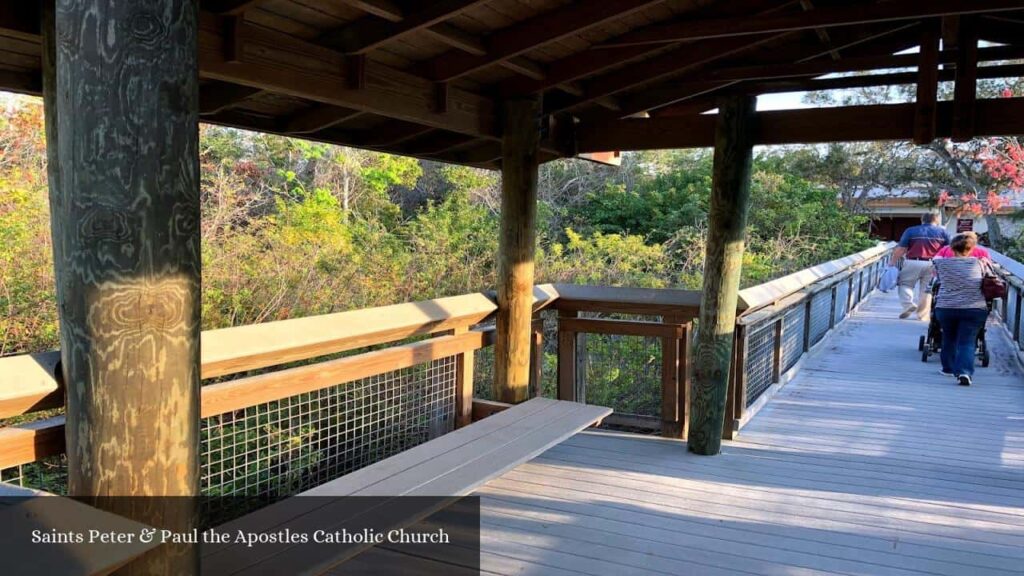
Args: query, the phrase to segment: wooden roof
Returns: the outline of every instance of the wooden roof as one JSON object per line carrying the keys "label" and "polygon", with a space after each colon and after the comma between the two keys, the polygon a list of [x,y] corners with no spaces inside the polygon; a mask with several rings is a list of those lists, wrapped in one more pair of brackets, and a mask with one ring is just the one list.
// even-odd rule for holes
{"label": "wooden roof", "polygon": [[[714,117],[700,116],[725,92],[759,93],[918,82],[918,72],[871,73],[851,79],[819,78],[828,73],[916,67],[921,58],[929,58],[940,80],[950,80],[969,66],[977,77],[1021,76],[1023,66],[984,64],[1024,58],[1024,0],[888,0],[598,0],[201,0],[199,47],[202,121],[444,161],[489,167],[500,164],[501,148],[496,119],[505,98],[544,97],[543,160],[600,150],[710,145]],[[915,136],[923,112],[931,115],[935,135],[1024,134],[1024,108],[1017,99],[974,102],[973,95],[962,95],[965,101],[921,107],[912,104],[886,107],[779,112],[763,116],[760,143],[900,138]],[[40,93],[39,7],[33,0],[0,5],[0,90]],[[944,43],[934,54],[893,55],[940,35]],[[978,39],[1006,46],[975,47]]]}

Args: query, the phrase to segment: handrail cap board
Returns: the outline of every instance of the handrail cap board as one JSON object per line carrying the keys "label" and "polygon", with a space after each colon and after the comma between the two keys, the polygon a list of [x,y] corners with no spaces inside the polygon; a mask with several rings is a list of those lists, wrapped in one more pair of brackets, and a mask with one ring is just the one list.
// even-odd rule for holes
{"label": "handrail cap board", "polygon": [[8,417],[41,410],[60,407],[64,404],[64,395],[60,383],[60,376],[57,372],[60,359],[60,351],[51,351],[43,353],[19,355],[0,359],[3,375],[0,379],[0,418]]}
{"label": "handrail cap board", "polygon": [[738,309],[750,312],[771,304],[818,281],[880,256],[895,246],[895,243],[880,243],[875,246],[854,254],[799,271],[766,283],[744,289],[739,292],[740,305]]}

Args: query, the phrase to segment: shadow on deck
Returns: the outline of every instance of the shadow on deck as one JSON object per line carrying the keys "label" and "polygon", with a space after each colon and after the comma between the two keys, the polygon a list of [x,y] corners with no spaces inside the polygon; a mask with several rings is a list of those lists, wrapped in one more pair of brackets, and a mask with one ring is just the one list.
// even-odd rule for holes
{"label": "shadow on deck", "polygon": [[991,329],[992,367],[978,370],[975,387],[965,388],[938,374],[937,358],[923,364],[915,348],[924,324],[897,320],[895,295],[876,294],[840,329],[832,341],[809,358],[802,371],[714,459],[689,454],[683,442],[654,437],[603,432],[583,432],[485,485],[476,493],[483,497],[482,566],[485,572],[501,574],[830,574],[957,575],[1020,574],[1024,563],[1024,376],[1001,332]]}

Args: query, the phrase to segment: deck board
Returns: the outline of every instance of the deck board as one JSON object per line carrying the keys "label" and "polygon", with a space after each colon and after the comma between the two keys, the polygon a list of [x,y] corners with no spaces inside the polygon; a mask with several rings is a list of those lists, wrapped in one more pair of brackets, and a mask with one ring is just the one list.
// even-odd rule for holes
{"label": "deck board", "polygon": [[807,358],[800,373],[759,412],[717,458],[689,455],[684,443],[661,438],[609,432],[582,432],[476,490],[482,498],[482,569],[495,574],[713,574],[992,575],[1024,574],[1024,373],[999,331],[989,331],[993,366],[977,370],[975,385],[967,389],[938,374],[938,358],[922,364],[916,345],[924,324],[898,320],[895,295],[872,296],[816,353]]}

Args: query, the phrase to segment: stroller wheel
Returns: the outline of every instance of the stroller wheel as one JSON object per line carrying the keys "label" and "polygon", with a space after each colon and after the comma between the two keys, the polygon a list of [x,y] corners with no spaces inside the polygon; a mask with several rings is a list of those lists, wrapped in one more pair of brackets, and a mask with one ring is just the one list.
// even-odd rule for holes
{"label": "stroller wheel", "polygon": [[924,351],[926,342],[926,337],[925,335],[921,335],[919,341],[918,351]]}
{"label": "stroller wheel", "polygon": [[990,357],[989,353],[986,349],[982,354],[981,359],[981,366],[985,368],[989,367],[990,363]]}
{"label": "stroller wheel", "polygon": [[921,361],[926,363],[927,362],[930,355],[930,350],[926,349],[922,351],[921,360]]}

